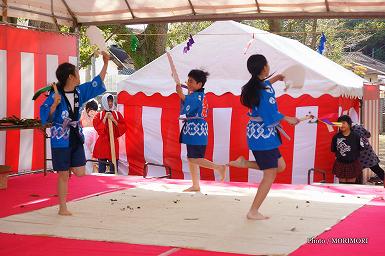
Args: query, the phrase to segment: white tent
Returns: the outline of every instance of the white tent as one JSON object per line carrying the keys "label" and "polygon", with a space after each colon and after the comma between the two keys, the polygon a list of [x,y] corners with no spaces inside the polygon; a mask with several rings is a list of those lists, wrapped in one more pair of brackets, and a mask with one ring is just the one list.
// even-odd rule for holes
{"label": "white tent", "polygon": [[[305,77],[303,89],[288,89],[285,93],[283,81],[274,84],[277,93],[279,110],[286,115],[302,117],[310,112],[317,117],[332,114],[348,113],[357,121],[359,114],[359,104],[358,97],[362,96],[363,79],[295,40],[285,38],[232,21],[221,21],[214,23],[206,29],[193,36],[195,42],[187,53],[183,53],[184,42],[169,51],[174,60],[179,77],[183,82],[191,68],[203,68],[210,73],[205,89],[209,104],[209,141],[206,157],[220,163],[225,163],[240,155],[249,156],[246,142],[245,127],[248,120],[246,116],[247,109],[240,105],[239,98],[241,87],[251,78],[246,67],[246,61],[251,54],[260,53],[267,57],[272,72],[280,73],[289,68],[296,67],[294,72],[287,73],[294,80],[303,73]],[[172,78],[166,53],[118,84],[118,100],[129,127],[121,159],[127,158],[130,165],[129,173],[141,175],[144,161],[169,166],[173,171],[173,178],[189,178],[184,148],[178,143],[179,122],[179,99],[175,93],[175,83]],[[315,167],[328,170],[327,180],[332,182],[331,166],[335,158],[330,151],[330,141],[333,134],[325,126],[303,122],[294,128],[284,123],[285,129],[292,138],[290,141],[284,141],[281,151],[288,164],[287,171],[279,176],[278,182],[289,183],[307,183],[307,170]],[[242,171],[230,168],[228,175],[230,181],[241,181],[258,182],[262,174],[253,170]],[[200,170],[204,179],[212,179],[216,178],[206,170]],[[253,37],[253,40],[245,55],[243,50]],[[152,174],[163,175],[165,170],[158,171]]]}
{"label": "white tent", "polygon": [[[260,53],[264,54],[268,60],[272,72],[279,73],[292,66],[301,66],[305,71],[305,82],[303,90],[289,90],[288,94],[294,97],[304,94],[308,94],[314,97],[318,97],[325,94],[329,94],[335,97],[341,96],[362,97],[363,79],[327,58],[297,41],[270,33],[233,21],[214,22],[206,29],[193,36],[195,42],[187,53],[182,52],[186,44],[181,44],[170,50],[174,60],[180,79],[185,79],[189,71],[194,68],[204,68],[211,74],[205,87],[206,91],[219,95],[229,92],[239,96],[241,88],[250,77],[246,67],[246,61],[251,54]],[[157,93],[167,96],[175,92],[175,88],[166,54],[162,56],[138,71],[118,85],[118,91],[124,90],[132,94],[140,92],[150,95]],[[253,37],[255,38],[245,55],[244,50],[247,44]],[[277,96],[282,95],[284,86],[277,86]]]}

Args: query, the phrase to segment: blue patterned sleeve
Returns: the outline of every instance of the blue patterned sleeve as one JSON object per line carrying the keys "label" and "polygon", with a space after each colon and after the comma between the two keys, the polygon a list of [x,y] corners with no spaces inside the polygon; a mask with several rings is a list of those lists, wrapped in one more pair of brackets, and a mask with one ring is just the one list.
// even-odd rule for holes
{"label": "blue patterned sleeve", "polygon": [[106,90],[105,86],[100,76],[101,75],[97,75],[92,81],[84,83],[80,85],[79,86],[80,94],[82,98],[82,102],[86,102],[91,99],[105,92]]}
{"label": "blue patterned sleeve", "polygon": [[54,101],[53,96],[54,98],[54,93],[50,93],[50,94],[40,107],[40,117],[42,124],[45,124],[52,121],[53,120],[49,120],[49,117],[50,109]]}
{"label": "blue patterned sleeve", "polygon": [[259,110],[259,114],[262,118],[266,126],[270,126],[278,124],[284,117],[284,115],[280,113],[277,109],[276,100],[274,96],[264,91],[262,91],[260,104],[258,108]]}
{"label": "blue patterned sleeve", "polygon": [[186,115],[193,114],[198,110],[200,101],[195,97],[192,95],[187,95],[186,94],[185,99],[181,108],[181,115],[186,114]]}

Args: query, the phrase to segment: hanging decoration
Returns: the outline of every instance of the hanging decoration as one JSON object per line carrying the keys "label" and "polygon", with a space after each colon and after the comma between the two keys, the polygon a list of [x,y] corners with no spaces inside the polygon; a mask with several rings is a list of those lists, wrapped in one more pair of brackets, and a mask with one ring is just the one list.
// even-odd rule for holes
{"label": "hanging decoration", "polygon": [[189,39],[186,46],[184,47],[183,52],[186,53],[189,51],[193,43],[194,44],[195,42],[191,34],[190,33]]}
{"label": "hanging decoration", "polygon": [[130,48],[132,52],[136,52],[137,50],[138,45],[139,43],[139,39],[135,36],[137,35],[131,35],[130,40]]}
{"label": "hanging decoration", "polygon": [[324,33],[322,32],[319,44],[317,51],[321,54],[324,54],[325,50],[325,45],[327,41],[327,39]]}

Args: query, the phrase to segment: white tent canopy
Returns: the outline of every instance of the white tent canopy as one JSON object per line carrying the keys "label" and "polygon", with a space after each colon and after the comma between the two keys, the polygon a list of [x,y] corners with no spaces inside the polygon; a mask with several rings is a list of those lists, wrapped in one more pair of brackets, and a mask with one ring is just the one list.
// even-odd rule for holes
{"label": "white tent canopy", "polygon": [[78,23],[84,24],[123,23],[127,24],[142,23],[183,21],[245,19],[280,18],[339,18],[343,17],[350,18],[376,18],[385,17],[385,2],[381,0],[351,0],[347,1],[335,0],[239,0],[169,0],[165,1],[153,0],[31,0],[1,0],[0,5],[2,10],[0,15],[25,18],[50,22],[55,18],[59,24],[72,25]]}
{"label": "white tent canopy", "polygon": [[[265,55],[270,65],[271,72],[281,73],[289,67],[298,66],[305,70],[305,81],[303,89],[290,89],[284,93],[284,82],[278,82],[276,88],[277,96],[287,93],[293,97],[298,97],[304,94],[308,94],[314,97],[319,97],[325,94],[329,94],[333,96],[362,97],[363,79],[352,72],[335,63],[322,55],[297,41],[266,32],[249,26],[232,21],[218,21],[199,33],[193,36],[195,42],[187,53],[182,52],[186,44],[181,44],[170,50],[172,56],[181,81],[185,81],[188,73],[191,69],[200,68],[204,69],[210,73],[205,92],[210,92],[219,95],[229,92],[235,95],[239,95],[242,87],[250,78],[246,65],[249,55],[259,53]],[[166,54],[164,54],[129,77],[118,84],[118,91],[126,91],[132,95],[141,92],[150,95],[157,93],[167,96],[175,92],[175,83],[172,78],[170,68]],[[255,39],[245,55],[244,49],[254,35]]]}

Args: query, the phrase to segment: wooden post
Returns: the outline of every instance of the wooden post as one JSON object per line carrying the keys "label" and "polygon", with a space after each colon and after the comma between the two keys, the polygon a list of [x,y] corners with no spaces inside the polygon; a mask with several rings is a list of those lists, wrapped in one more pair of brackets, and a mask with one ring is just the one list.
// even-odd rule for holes
{"label": "wooden post", "polygon": [[111,120],[109,118],[108,121],[109,135],[110,143],[111,153],[111,157],[114,167],[115,174],[117,175],[117,167],[116,154],[115,149],[114,134],[113,125]]}
{"label": "wooden post", "polygon": [[3,4],[2,13],[3,21],[6,22],[7,22],[8,18],[7,11],[8,6],[7,5],[7,0],[2,0]]}

